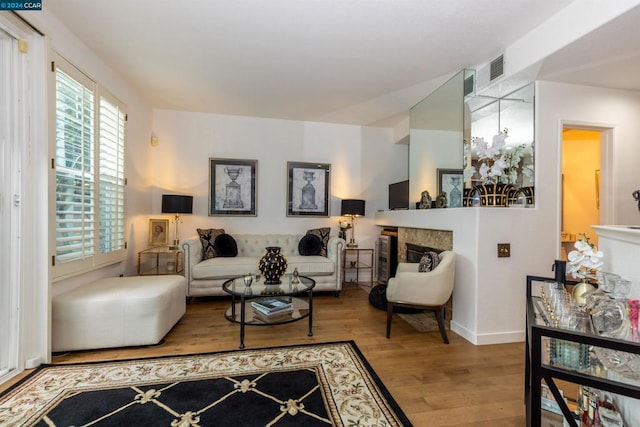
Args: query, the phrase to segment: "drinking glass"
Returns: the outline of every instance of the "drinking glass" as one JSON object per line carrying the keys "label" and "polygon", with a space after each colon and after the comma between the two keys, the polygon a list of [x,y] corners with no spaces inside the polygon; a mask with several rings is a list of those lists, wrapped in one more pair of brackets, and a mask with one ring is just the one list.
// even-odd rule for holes
{"label": "drinking glass", "polygon": [[599,286],[602,291],[609,293],[613,292],[615,288],[615,280],[622,278],[620,275],[614,273],[604,272],[599,272],[598,281]]}
{"label": "drinking glass", "polygon": [[613,298],[626,298],[629,294],[631,287],[631,281],[619,278],[615,279],[615,287],[613,291]]}

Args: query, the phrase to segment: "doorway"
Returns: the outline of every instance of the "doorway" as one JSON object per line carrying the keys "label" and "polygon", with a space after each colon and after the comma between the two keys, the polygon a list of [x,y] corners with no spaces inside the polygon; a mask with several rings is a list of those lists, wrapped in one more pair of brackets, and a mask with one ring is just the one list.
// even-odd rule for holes
{"label": "doorway", "polygon": [[590,242],[597,245],[597,235],[591,225],[598,225],[602,223],[603,216],[601,211],[602,201],[606,199],[603,193],[602,177],[609,170],[603,160],[606,159],[607,133],[605,129],[583,128],[565,126],[562,133],[561,156],[562,161],[561,236],[561,256],[565,261],[567,253],[574,249],[574,244],[576,240],[582,237],[588,238]]}

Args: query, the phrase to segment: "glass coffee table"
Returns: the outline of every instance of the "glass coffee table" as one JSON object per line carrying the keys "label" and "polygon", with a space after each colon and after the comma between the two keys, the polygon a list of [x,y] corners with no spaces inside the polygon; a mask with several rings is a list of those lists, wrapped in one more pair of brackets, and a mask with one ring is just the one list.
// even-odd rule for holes
{"label": "glass coffee table", "polygon": [[[312,336],[312,314],[313,290],[316,281],[308,277],[300,275],[296,278],[290,274],[282,275],[281,284],[275,285],[265,285],[264,279],[256,280],[254,275],[250,286],[245,285],[245,275],[227,280],[223,284],[223,290],[231,295],[232,299],[230,307],[225,311],[225,318],[232,322],[240,324],[240,349],[244,349],[244,331],[246,325],[263,326],[285,324],[308,318],[308,336]],[[252,307],[252,302],[260,302],[265,299],[274,297],[284,304],[291,304],[288,308],[269,315],[263,313]]]}

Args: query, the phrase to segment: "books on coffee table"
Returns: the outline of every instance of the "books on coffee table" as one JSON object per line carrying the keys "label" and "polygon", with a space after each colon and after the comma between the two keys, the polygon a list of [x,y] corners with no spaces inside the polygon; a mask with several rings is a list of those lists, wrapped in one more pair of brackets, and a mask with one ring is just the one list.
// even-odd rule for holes
{"label": "books on coffee table", "polygon": [[263,314],[268,315],[283,312],[290,311],[292,308],[292,303],[288,300],[283,298],[273,297],[268,297],[266,298],[262,298],[256,299],[251,301],[251,305],[253,309]]}
{"label": "books on coffee table", "polygon": [[265,314],[255,309],[253,311],[253,319],[260,322],[268,324],[273,323],[286,322],[292,320],[292,310],[283,310],[270,314]]}

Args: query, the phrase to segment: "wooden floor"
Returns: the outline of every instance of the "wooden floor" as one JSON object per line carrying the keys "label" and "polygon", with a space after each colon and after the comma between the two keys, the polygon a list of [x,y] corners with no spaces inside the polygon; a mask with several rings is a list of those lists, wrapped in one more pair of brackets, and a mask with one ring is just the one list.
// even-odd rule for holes
{"label": "wooden floor", "polygon": [[[369,305],[366,292],[355,285],[349,285],[338,299],[332,294],[314,294],[314,337],[307,337],[307,321],[277,326],[247,327],[245,341],[247,348],[255,348],[306,343],[354,340],[378,375],[415,426],[525,426],[525,408],[523,399],[524,343],[483,346],[475,346],[454,333],[449,332],[450,345],[443,344],[438,332],[420,333],[395,315],[390,339],[385,338],[386,313]],[[196,298],[187,308],[187,313],[167,336],[163,344],[157,346],[107,350],[74,352],[53,358],[53,363],[69,363],[209,352],[237,349],[239,344],[239,326],[225,320],[223,314],[228,304],[228,300]],[[8,387],[7,383],[0,386],[0,391]]]}

